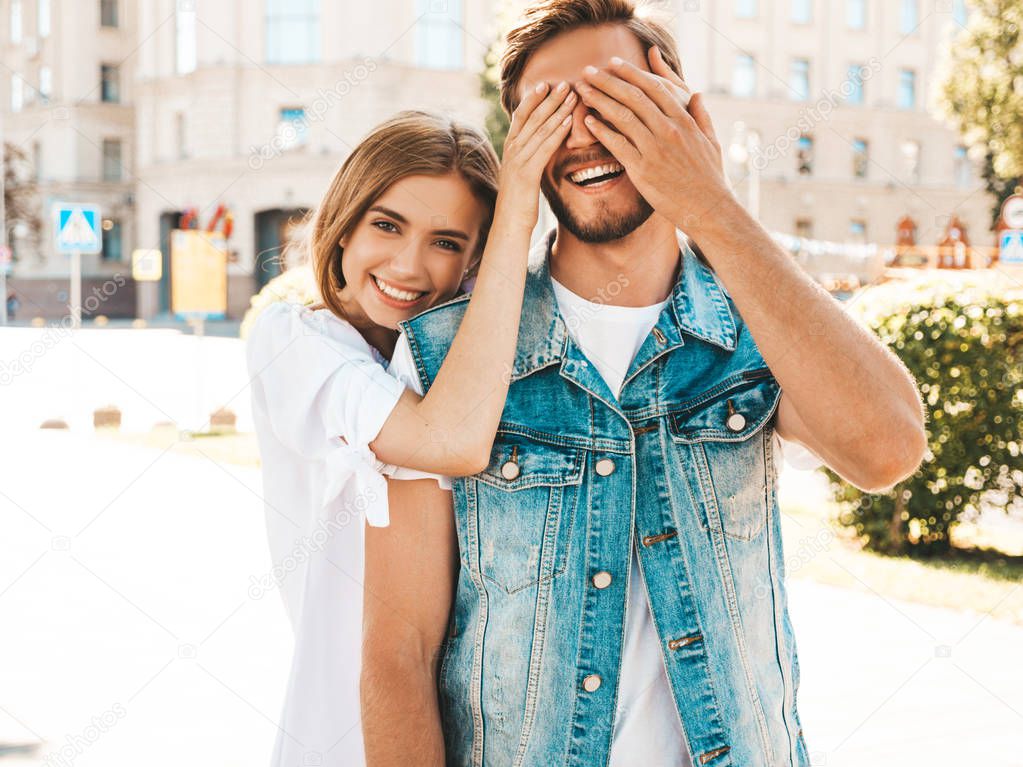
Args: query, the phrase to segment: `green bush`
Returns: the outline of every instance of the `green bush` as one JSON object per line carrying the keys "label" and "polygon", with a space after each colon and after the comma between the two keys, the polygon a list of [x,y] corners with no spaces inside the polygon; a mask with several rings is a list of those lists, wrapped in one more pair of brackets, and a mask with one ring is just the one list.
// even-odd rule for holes
{"label": "green bush", "polygon": [[885,553],[939,554],[950,550],[952,533],[958,523],[975,519],[981,511],[1015,512],[1023,509],[1023,434],[1023,293],[1017,286],[1023,283],[997,271],[968,275],[940,274],[886,284],[868,290],[854,300],[852,309],[906,365],[918,383],[927,415],[928,452],[917,472],[885,494],[865,494],[827,469],[833,497],[841,508],[840,522],[853,527],[869,549]]}

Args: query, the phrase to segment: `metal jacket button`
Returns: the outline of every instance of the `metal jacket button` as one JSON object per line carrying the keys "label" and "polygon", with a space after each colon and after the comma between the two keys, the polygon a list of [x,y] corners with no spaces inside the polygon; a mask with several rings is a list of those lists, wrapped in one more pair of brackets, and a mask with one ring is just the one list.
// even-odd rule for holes
{"label": "metal jacket button", "polygon": [[501,472],[502,476],[507,480],[515,480],[520,474],[520,467],[517,462],[509,460],[502,465]]}
{"label": "metal jacket button", "polygon": [[736,412],[729,416],[727,420],[727,425],[730,430],[737,432],[742,431],[745,427],[746,423],[746,419],[743,414]]}
{"label": "metal jacket button", "polygon": [[598,460],[595,466],[595,469],[598,475],[603,476],[609,476],[615,469],[615,464],[610,458],[603,458],[605,459]]}
{"label": "metal jacket button", "polygon": [[741,431],[746,426],[746,417],[741,413],[737,412],[731,399],[726,402],[728,415],[726,421],[726,426],[731,430],[737,432]]}
{"label": "metal jacket button", "polygon": [[595,674],[591,674],[584,678],[582,684],[584,689],[588,692],[595,692],[601,685],[602,681],[599,675]]}
{"label": "metal jacket button", "polygon": [[592,576],[592,584],[598,589],[603,589],[608,587],[612,581],[612,577],[610,573],[606,571],[600,571]]}

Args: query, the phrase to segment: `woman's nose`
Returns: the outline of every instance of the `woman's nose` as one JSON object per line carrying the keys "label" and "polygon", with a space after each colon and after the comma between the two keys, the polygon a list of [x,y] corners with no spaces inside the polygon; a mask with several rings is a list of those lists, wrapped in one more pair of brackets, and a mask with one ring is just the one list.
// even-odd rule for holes
{"label": "woman's nose", "polygon": [[398,251],[394,253],[390,259],[389,267],[391,272],[394,277],[410,277],[414,276],[418,273],[420,260],[419,247],[417,243],[410,241],[403,244]]}

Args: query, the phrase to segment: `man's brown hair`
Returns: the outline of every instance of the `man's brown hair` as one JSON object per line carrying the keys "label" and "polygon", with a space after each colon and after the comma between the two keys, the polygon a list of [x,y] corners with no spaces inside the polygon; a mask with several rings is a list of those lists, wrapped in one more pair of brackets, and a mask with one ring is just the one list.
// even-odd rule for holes
{"label": "man's brown hair", "polygon": [[[621,24],[634,33],[645,49],[655,46],[659,48],[664,60],[672,70],[681,76],[682,72],[676,42],[665,24],[656,17],[655,6],[633,0],[538,0],[526,7],[521,22],[507,35],[507,45],[501,60],[501,104],[510,116],[518,104],[518,86],[527,61],[538,48],[557,35],[582,27],[610,24]],[[647,62],[632,62],[642,67]]]}

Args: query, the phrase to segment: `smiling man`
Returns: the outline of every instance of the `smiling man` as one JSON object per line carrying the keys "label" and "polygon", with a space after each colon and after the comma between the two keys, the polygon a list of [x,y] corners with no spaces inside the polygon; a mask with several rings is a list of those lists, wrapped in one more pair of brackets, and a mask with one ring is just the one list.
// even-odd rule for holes
{"label": "smiling man", "polygon": [[[363,724],[369,765],[503,765],[804,767],[810,763],[796,703],[800,672],[786,598],[776,483],[782,440],[809,451],[855,485],[875,492],[914,472],[925,451],[922,408],[914,383],[899,361],[841,310],[736,202],[723,176],[720,149],[702,99],[686,87],[674,42],[664,27],[637,14],[630,0],[550,0],[531,6],[510,37],[502,65],[502,101],[508,111],[535,84],[568,82],[580,96],[569,136],[549,162],[542,189],[558,219],[528,278],[512,384],[487,469],[446,485],[430,479],[390,482],[391,528],[367,530]],[[467,306],[460,299],[405,322],[392,367],[411,386],[430,387]],[[701,245],[698,257],[683,232]]]}

